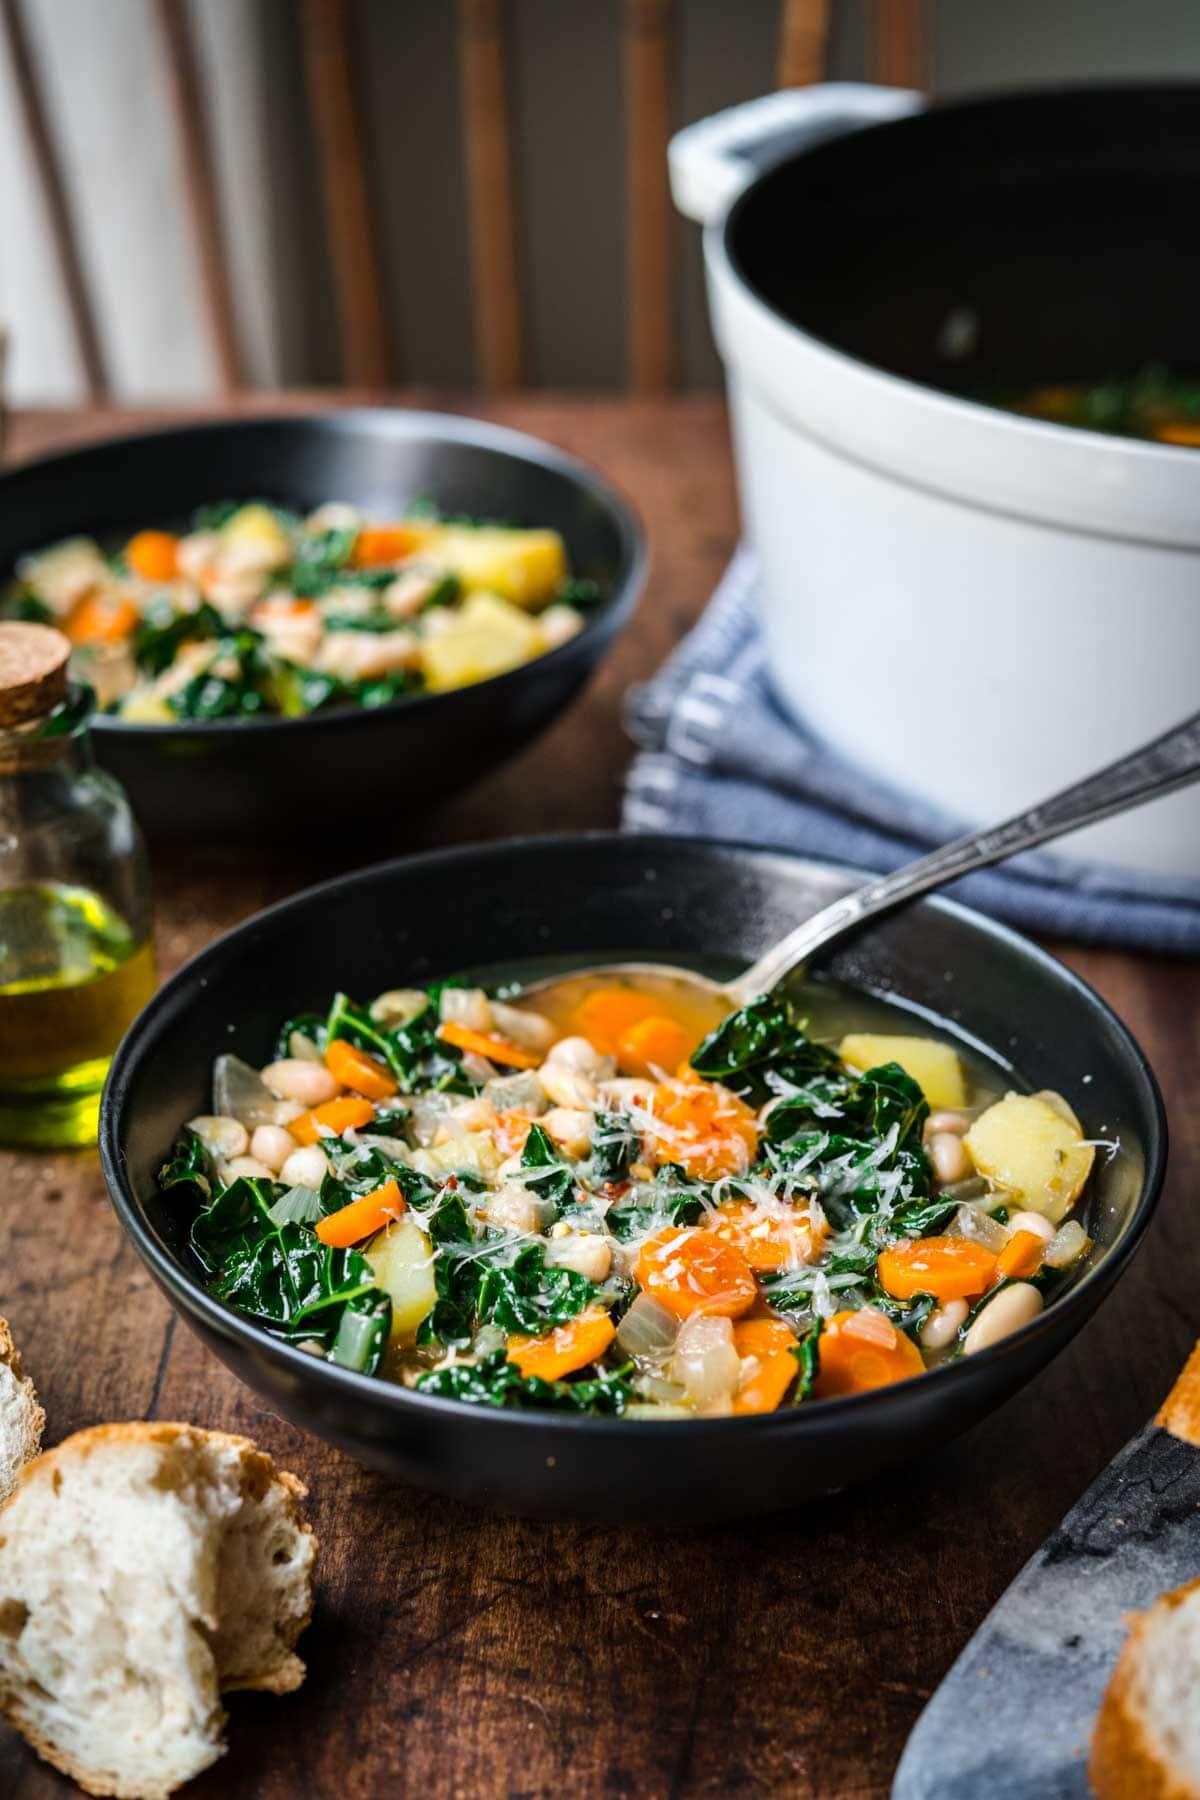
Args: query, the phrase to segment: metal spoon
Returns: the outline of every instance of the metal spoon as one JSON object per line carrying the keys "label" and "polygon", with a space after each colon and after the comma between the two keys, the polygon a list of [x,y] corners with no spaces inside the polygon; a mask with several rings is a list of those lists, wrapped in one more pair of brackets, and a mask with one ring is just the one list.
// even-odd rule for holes
{"label": "metal spoon", "polygon": [[[572,979],[582,975],[650,975],[685,981],[734,1008],[774,989],[788,974],[864,926],[955,879],[1186,786],[1200,775],[1200,717],[1199,713],[1138,750],[997,825],[965,835],[890,874],[875,879],[826,906],[778,942],[735,978],[723,984],[677,965],[627,962],[569,971]],[[566,977],[560,974],[523,989],[522,1000],[557,985]]]}

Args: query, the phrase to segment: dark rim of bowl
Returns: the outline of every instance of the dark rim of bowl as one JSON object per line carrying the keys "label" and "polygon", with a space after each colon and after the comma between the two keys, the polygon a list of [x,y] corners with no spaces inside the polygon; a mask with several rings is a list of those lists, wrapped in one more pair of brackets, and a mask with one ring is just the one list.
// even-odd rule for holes
{"label": "dark rim of bowl", "polygon": [[[346,707],[292,718],[274,714],[243,719],[181,720],[175,724],[129,724],[115,715],[93,714],[90,728],[130,742],[162,741],[183,736],[220,736],[284,731],[299,728],[340,730],[364,718],[423,711],[480,688],[498,696],[515,687],[533,666],[555,668],[577,659],[581,647],[593,642],[599,647],[629,621],[647,576],[648,558],[644,528],[635,504],[592,464],[532,435],[464,416],[398,408],[351,407],[339,410],[286,412],[206,420],[86,443],[19,464],[5,473],[14,477],[68,471],[72,461],[105,450],[119,451],[132,444],[190,436],[200,437],[271,426],[306,426],[334,432],[365,429],[384,439],[430,437],[498,452],[561,474],[602,505],[617,526],[621,554],[612,592],[584,617],[584,625],[574,638],[515,668],[453,691],[402,696],[378,708]],[[0,477],[0,496],[6,482]]]}
{"label": "dark rim of bowl", "polygon": [[1194,448],[1100,431],[1093,427],[1013,413],[991,402],[937,387],[862,357],[812,330],[787,312],[747,271],[736,241],[737,226],[748,204],[776,174],[844,137],[865,132],[889,133],[903,129],[920,119],[1003,106],[1036,98],[1054,104],[1089,95],[1111,99],[1115,105],[1126,95],[1164,90],[1192,93],[1200,106],[1200,82],[1166,81],[1148,77],[1118,81],[1102,78],[1059,83],[1002,86],[937,100],[915,112],[865,123],[829,139],[820,139],[763,168],[735,197],[724,216],[712,227],[720,238],[730,270],[738,282],[772,317],[831,356],[878,380],[910,390],[947,409],[964,409],[987,428],[1081,438],[1135,456],[1172,459],[1180,467],[1179,457],[1191,455],[1200,467]]}
{"label": "dark rim of bowl", "polygon": [[[246,1348],[279,1357],[293,1373],[395,1409],[399,1418],[412,1406],[454,1419],[485,1410],[463,1401],[430,1395],[318,1359],[278,1339],[216,1300],[158,1241],[145,1222],[127,1179],[120,1129],[130,1068],[183,987],[231,941],[316,900],[327,900],[357,884],[369,885],[394,870],[439,870],[543,847],[563,850],[604,843],[628,847],[632,840],[618,832],[593,832],[514,837],[393,859],[325,881],[260,911],[198,952],[165,983],[132,1024],[115,1056],[102,1097],[99,1144],[102,1169],[117,1216],[136,1249],[182,1311],[197,1314],[219,1334],[236,1338]],[[1011,1354],[1015,1346],[1046,1330],[1048,1321],[1078,1311],[1083,1295],[1101,1302],[1139,1247],[1159,1199],[1166,1169],[1167,1123],[1160,1089],[1144,1053],[1126,1026],[1093,988],[1054,956],[1017,931],[954,900],[932,895],[919,903],[954,915],[1013,955],[1032,960],[1063,985],[1119,1040],[1142,1086],[1149,1124],[1140,1194],[1120,1236],[1086,1275],[1033,1321],[979,1354],[993,1360]],[[554,1426],[585,1433],[678,1430],[696,1434],[803,1427],[816,1409],[824,1419],[851,1415],[866,1425],[879,1410],[891,1404],[901,1384],[750,1417],[660,1421],[540,1410],[502,1409],[496,1416],[515,1429]],[[867,874],[847,865],[793,856],[751,843],[660,834],[637,835],[636,844],[648,857],[698,849],[790,868],[807,865],[860,883]],[[961,1359],[921,1376],[961,1385],[976,1362]]]}

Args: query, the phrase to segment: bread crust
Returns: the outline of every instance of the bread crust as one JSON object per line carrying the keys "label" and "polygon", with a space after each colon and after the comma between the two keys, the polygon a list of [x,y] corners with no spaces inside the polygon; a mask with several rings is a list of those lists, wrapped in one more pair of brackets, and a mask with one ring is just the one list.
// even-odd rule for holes
{"label": "bread crust", "polygon": [[1089,1779],[1097,1800],[1198,1800],[1197,1790],[1189,1783],[1179,1779],[1164,1759],[1160,1748],[1146,1728],[1138,1692],[1138,1679],[1155,1613],[1174,1609],[1200,1588],[1199,1578],[1161,1597],[1146,1613],[1133,1616],[1131,1629],[1104,1695],[1094,1730],[1088,1768]]}
{"label": "bread crust", "polygon": [[1185,1366],[1155,1418],[1155,1423],[1180,1439],[1196,1447],[1200,1447],[1200,1342],[1197,1342]]}
{"label": "bread crust", "polygon": [[[260,1501],[273,1485],[282,1493],[285,1520],[317,1550],[317,1539],[299,1511],[308,1489],[292,1472],[276,1470],[272,1457],[244,1437],[170,1421],[127,1421],[86,1428],[32,1460],[20,1474],[19,1488],[53,1485],[66,1467],[113,1443],[156,1444],[173,1448],[186,1442],[223,1448],[239,1455],[241,1491],[248,1500]],[[115,1800],[166,1800],[178,1784],[149,1787],[142,1783],[133,1788],[111,1773],[84,1766],[45,1736],[24,1710],[19,1693],[7,1691],[0,1680],[0,1716],[8,1719],[39,1756],[76,1782],[86,1793]],[[265,1667],[221,1681],[221,1690],[250,1689],[282,1694],[296,1690],[305,1679],[305,1665],[293,1648],[312,1617],[312,1582],[307,1583],[309,1604],[303,1616],[288,1622],[279,1639],[284,1654]],[[214,1739],[225,1728],[226,1714],[220,1709],[212,1720]],[[224,1744],[215,1745],[213,1761],[226,1752]],[[12,1341],[5,1326],[0,1343]],[[0,1516],[0,1547],[4,1541]],[[205,1621],[215,1630],[218,1621]]]}
{"label": "bread crust", "polygon": [[18,1453],[18,1462],[10,1469],[0,1467],[0,1511],[15,1490],[22,1470],[38,1455],[46,1419],[34,1385],[25,1371],[7,1320],[0,1315],[0,1364],[8,1367],[26,1397],[27,1408],[22,1439]]}

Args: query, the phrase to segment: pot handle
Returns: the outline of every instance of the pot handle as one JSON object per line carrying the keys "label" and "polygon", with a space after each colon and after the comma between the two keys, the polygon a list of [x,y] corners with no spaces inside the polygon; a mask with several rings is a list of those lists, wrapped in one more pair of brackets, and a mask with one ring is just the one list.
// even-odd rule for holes
{"label": "pot handle", "polygon": [[668,144],[671,191],[678,211],[705,226],[723,217],[736,196],[753,178],[799,150],[862,127],[902,117],[924,107],[924,96],[914,91],[856,83],[826,83],[779,91],[719,112],[676,133]]}

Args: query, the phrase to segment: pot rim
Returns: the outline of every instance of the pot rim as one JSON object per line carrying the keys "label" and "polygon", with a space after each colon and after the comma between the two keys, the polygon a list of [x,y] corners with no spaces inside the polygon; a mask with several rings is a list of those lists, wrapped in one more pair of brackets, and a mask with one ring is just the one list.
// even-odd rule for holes
{"label": "pot rim", "polygon": [[[161,1024],[186,1004],[188,987],[210,980],[206,971],[231,943],[316,902],[327,905],[356,885],[368,886],[398,871],[422,870],[451,874],[461,866],[492,862],[510,876],[512,854],[602,846],[649,856],[695,851],[835,874],[856,885],[866,878],[862,869],[774,850],[760,844],[676,835],[590,831],[498,839],[392,859],[321,882],[258,912],[196,953],[160,988],[131,1026],[114,1057],[102,1097],[99,1148],[106,1186],[123,1230],[174,1306],[218,1336],[336,1394],[376,1402],[401,1425],[406,1417],[440,1416],[451,1424],[490,1410],[410,1389],[312,1357],[223,1305],[160,1242],[147,1223],[128,1176],[121,1135],[132,1073],[152,1047]],[[1076,973],[1022,933],[952,899],[933,894],[915,905],[951,914],[1013,956],[1029,960],[1066,987],[1090,1016],[1116,1037],[1130,1063],[1133,1088],[1140,1078],[1148,1123],[1140,1191],[1122,1232],[1090,1271],[1029,1324],[979,1354],[992,1359],[1019,1356],[1020,1348],[1076,1313],[1075,1332],[1107,1294],[1139,1248],[1159,1200],[1166,1170],[1168,1126],[1158,1082],[1140,1045],[1106,1001]],[[496,1414],[493,1422],[514,1430],[542,1431],[551,1425],[585,1437],[625,1431],[640,1436],[669,1429],[685,1432],[690,1438],[731,1438],[736,1431],[805,1431],[807,1421],[856,1420],[864,1429],[894,1402],[899,1385],[750,1417],[660,1421],[515,1409]],[[976,1361],[959,1360],[925,1374],[942,1383],[966,1384]]]}
{"label": "pot rim", "polygon": [[[751,389],[758,404],[826,449],[896,481],[965,504],[1055,529],[1170,548],[1200,549],[1200,454],[1190,448],[1131,439],[1025,417],[900,376],[839,348],[798,324],[749,279],[735,247],[738,223],[749,202],[779,173],[829,146],[825,139],[762,171],[739,193],[727,211],[703,229],[712,328],[728,373]],[[1029,98],[1027,90],[953,101],[889,121],[864,126],[853,135],[887,138],[888,134],[925,128],[944,115]],[[1050,99],[1095,92],[1112,84],[1078,84],[1043,90]],[[1129,89],[1155,87],[1155,83],[1130,83]]]}

